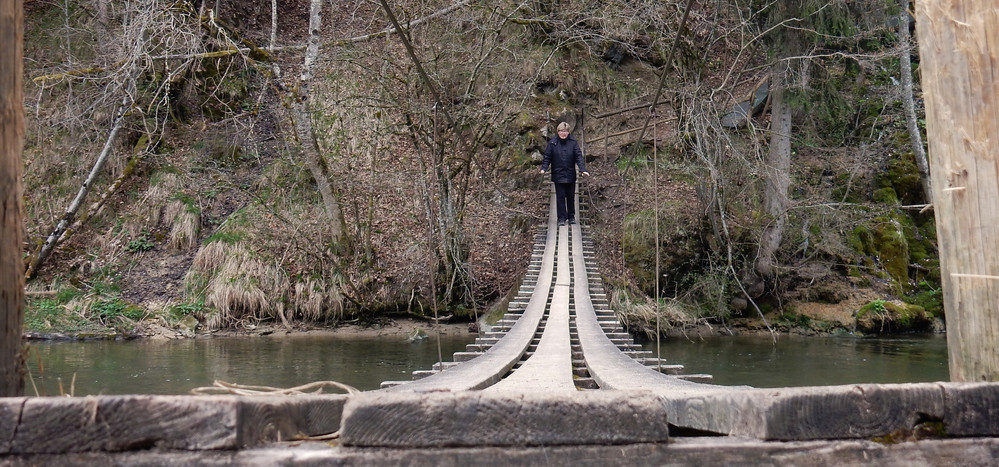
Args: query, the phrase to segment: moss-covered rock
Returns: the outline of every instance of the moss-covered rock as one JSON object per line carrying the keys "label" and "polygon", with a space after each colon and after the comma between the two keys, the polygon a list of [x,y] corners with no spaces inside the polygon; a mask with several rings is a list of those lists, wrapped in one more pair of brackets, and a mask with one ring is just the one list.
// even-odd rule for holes
{"label": "moss-covered rock", "polygon": [[896,217],[878,218],[872,230],[873,246],[883,268],[887,272],[897,285],[899,291],[904,290],[908,283],[909,248],[902,224]]}
{"label": "moss-covered rock", "polygon": [[863,255],[874,255],[875,253],[873,236],[868,228],[864,225],[857,225],[847,236],[847,244],[855,251]]}
{"label": "moss-covered rock", "polygon": [[883,204],[894,205],[898,204],[899,202],[898,196],[893,188],[888,187],[875,190],[872,194],[872,198],[875,202]]}
{"label": "moss-covered rock", "polygon": [[866,334],[888,334],[914,332],[925,332],[932,329],[933,318],[922,306],[881,300],[875,300],[858,310],[855,317],[855,326],[857,331]]}
{"label": "moss-covered rock", "polygon": [[925,201],[920,177],[914,156],[911,151],[891,158],[888,162],[886,169],[879,178],[879,186],[886,188],[892,188],[897,195],[897,199],[904,204],[917,204]]}

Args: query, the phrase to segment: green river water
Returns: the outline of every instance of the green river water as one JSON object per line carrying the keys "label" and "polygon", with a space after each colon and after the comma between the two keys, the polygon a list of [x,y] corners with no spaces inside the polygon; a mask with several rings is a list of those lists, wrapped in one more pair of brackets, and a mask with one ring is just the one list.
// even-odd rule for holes
{"label": "green river water", "polygon": [[[32,379],[26,382],[26,395],[52,395],[143,394],[185,394],[195,387],[209,386],[216,380],[247,385],[290,387],[331,379],[364,390],[376,389],[383,380],[409,380],[413,370],[428,369],[439,359],[436,338],[411,343],[399,338],[381,337],[273,336],[238,338],[205,338],[163,341],[140,340],[132,341],[31,342],[28,361]],[[942,335],[883,339],[781,336],[775,345],[770,337],[747,337],[716,337],[695,340],[673,339],[662,341],[658,351],[668,363],[684,363],[687,373],[712,373],[717,384],[765,387],[940,381],[948,379],[946,340]],[[451,361],[451,354],[474,340],[474,335],[442,336],[440,346],[445,361]],[[646,349],[657,352],[655,342],[646,344]]]}

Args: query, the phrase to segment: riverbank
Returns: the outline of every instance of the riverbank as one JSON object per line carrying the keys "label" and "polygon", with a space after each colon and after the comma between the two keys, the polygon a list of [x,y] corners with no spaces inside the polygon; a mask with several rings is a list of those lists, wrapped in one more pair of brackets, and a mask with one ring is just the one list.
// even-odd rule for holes
{"label": "riverbank", "polygon": [[[24,339],[31,341],[84,340],[131,340],[135,339],[166,340],[196,338],[212,338],[270,336],[303,336],[378,337],[412,339],[420,339],[437,335],[446,336],[475,335],[479,330],[472,322],[444,322],[440,323],[408,317],[382,318],[376,323],[351,322],[328,326],[298,322],[286,326],[280,323],[267,322],[209,331],[193,330],[183,327],[170,327],[154,322],[141,322],[127,330],[110,329],[54,332],[24,332]],[[862,336],[845,313],[837,319],[808,319],[790,320],[786,317],[764,320],[757,317],[736,318],[722,322],[701,321],[695,324],[679,325],[663,331],[663,338],[688,339],[722,336],[789,334],[804,336]],[[930,332],[941,334],[946,333],[941,320]],[[631,331],[637,337],[642,337],[644,333]]]}
{"label": "riverbank", "polygon": [[127,330],[98,330],[51,332],[24,332],[23,337],[30,341],[74,340],[129,340],[136,339],[165,340],[195,338],[251,337],[256,336],[320,336],[324,335],[342,337],[382,337],[416,339],[438,335],[451,336],[474,334],[475,328],[472,323],[462,322],[445,322],[439,323],[406,317],[402,318],[385,318],[375,323],[341,323],[334,326],[324,326],[307,323],[296,323],[286,326],[279,323],[268,323],[246,324],[240,327],[202,332],[182,327],[169,327],[153,322],[141,322]]}

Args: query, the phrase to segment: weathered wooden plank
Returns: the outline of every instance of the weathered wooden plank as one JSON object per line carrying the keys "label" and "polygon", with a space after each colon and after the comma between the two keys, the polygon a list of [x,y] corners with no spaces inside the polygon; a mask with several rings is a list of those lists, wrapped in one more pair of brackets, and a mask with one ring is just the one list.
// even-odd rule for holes
{"label": "weathered wooden plank", "polygon": [[658,397],[646,392],[611,391],[562,393],[540,393],[494,394],[476,391],[455,393],[368,393],[357,395],[350,399],[344,409],[341,438],[344,445],[403,448],[414,447],[501,446],[548,446],[574,444],[616,444],[640,442],[667,442],[668,427],[664,405]]}
{"label": "weathered wooden plank", "polygon": [[348,396],[344,395],[303,395],[297,396],[252,397],[240,399],[238,407],[239,432],[238,447],[255,446],[270,442],[295,439],[305,436],[314,436],[332,433],[339,430],[342,412]]}
{"label": "weathered wooden plank", "polygon": [[11,440],[13,439],[17,422],[20,417],[21,407],[25,400],[23,397],[0,398],[0,454],[9,453],[11,446]]}
{"label": "weathered wooden plank", "polygon": [[947,433],[956,436],[999,436],[999,383],[949,383],[942,386],[945,392],[945,400],[944,419]]}
{"label": "weathered wooden plank", "polygon": [[269,396],[249,397],[225,396],[108,396],[77,398],[30,398],[26,400],[10,444],[9,453],[59,453],[93,451],[122,451],[151,448],[196,450],[237,449],[262,443],[289,439],[302,434],[313,435],[330,433],[338,429],[343,405],[347,396],[341,395],[322,396]]}
{"label": "weathered wooden plank", "polygon": [[678,426],[726,434],[773,440],[851,439],[868,438],[885,435],[897,430],[911,429],[916,423],[929,420],[942,420],[948,433],[963,436],[999,436],[999,384],[943,383],[884,384],[768,389],[707,393],[663,393],[668,405],[671,423]]}
{"label": "weathered wooden plank", "polygon": [[0,52],[0,397],[23,396],[24,380],[23,345],[21,339],[24,316],[24,243],[25,238],[23,168],[22,156],[25,132],[25,113],[23,95],[23,68],[25,23],[23,0],[0,2],[0,43],[5,44]]}
{"label": "weathered wooden plank", "polygon": [[936,384],[905,384],[888,386],[880,385],[837,386],[778,391],[767,413],[760,438],[790,440],[825,439],[849,439],[866,438],[888,434],[896,430],[912,428],[920,419],[921,412],[942,418],[945,408],[943,391]]}
{"label": "weathered wooden plank", "polygon": [[811,466],[936,466],[940,467],[994,465],[999,455],[999,439],[935,439],[887,445],[861,440],[839,441],[775,442],[755,440],[710,437],[706,438],[673,438],[669,444],[650,443],[617,445],[520,447],[492,446],[441,449],[437,448],[407,449],[332,447],[325,443],[301,443],[263,447],[240,451],[213,451],[203,452],[153,450],[115,453],[78,453],[66,455],[9,456],[0,458],[0,462],[11,467],[49,465],[65,467],[104,465],[355,465],[368,467],[410,465],[459,466],[560,465],[587,466],[630,465],[686,466],[694,465]]}
{"label": "weathered wooden plank", "polygon": [[533,353],[522,365],[500,381],[484,390],[489,392],[500,391],[518,391],[535,390],[541,392],[576,391],[576,387],[573,381],[569,321],[570,317],[569,306],[570,295],[569,286],[571,279],[569,259],[569,245],[568,226],[560,226],[558,230],[556,281],[548,309],[548,315],[541,339]]}
{"label": "weathered wooden plank", "polygon": [[11,453],[50,453],[90,451],[118,451],[156,447],[179,449],[232,449],[237,448],[235,398],[211,397],[102,396],[79,398],[31,398],[26,401],[12,442]]}
{"label": "weathered wooden plank", "polygon": [[999,297],[999,201],[999,156],[995,148],[999,125],[999,17],[994,1],[972,0],[915,1],[928,138],[941,277],[946,312],[950,378],[954,381],[999,381],[999,313],[994,313]]}

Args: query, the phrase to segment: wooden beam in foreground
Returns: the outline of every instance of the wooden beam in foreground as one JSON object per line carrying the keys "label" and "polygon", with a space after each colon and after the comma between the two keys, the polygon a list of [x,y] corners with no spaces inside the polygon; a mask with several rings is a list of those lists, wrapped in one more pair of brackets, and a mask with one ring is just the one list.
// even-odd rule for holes
{"label": "wooden beam in foreground", "polygon": [[347,396],[343,395],[322,396],[106,396],[75,398],[44,397],[40,398],[0,398],[0,455],[14,454],[65,453],[96,451],[129,451],[155,448],[187,450],[232,450],[309,435],[329,434],[338,430],[343,406]]}
{"label": "wooden beam in foreground", "polygon": [[921,0],[915,2],[920,53],[922,86],[924,90],[934,205],[947,324],[950,378],[954,381],[999,381],[999,315],[996,311],[999,301],[999,155],[999,128],[999,18],[994,0]]}

